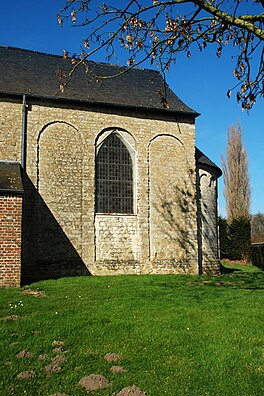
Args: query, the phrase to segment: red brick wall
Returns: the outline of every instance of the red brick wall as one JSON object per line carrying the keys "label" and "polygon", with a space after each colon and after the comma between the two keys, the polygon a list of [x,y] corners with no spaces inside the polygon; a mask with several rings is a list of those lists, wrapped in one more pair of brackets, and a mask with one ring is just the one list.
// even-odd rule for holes
{"label": "red brick wall", "polygon": [[21,271],[21,241],[22,219],[22,197],[8,194],[0,195],[0,287],[20,287]]}

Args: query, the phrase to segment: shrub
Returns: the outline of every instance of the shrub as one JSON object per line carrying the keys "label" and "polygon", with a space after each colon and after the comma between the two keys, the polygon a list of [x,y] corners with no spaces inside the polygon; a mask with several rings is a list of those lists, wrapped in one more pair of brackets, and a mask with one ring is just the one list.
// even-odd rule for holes
{"label": "shrub", "polygon": [[227,258],[231,260],[239,260],[250,261],[251,242],[250,237],[250,220],[245,217],[240,217],[228,223],[226,219],[221,218],[219,221],[220,248],[220,258]]}
{"label": "shrub", "polygon": [[250,220],[244,217],[240,217],[242,218],[235,219],[229,224],[228,229],[230,244],[230,249],[229,253],[230,255],[230,259],[235,260],[241,260],[250,261],[251,238],[250,227]]}
{"label": "shrub", "polygon": [[256,244],[252,245],[251,252],[251,260],[254,265],[259,268],[263,270],[264,270],[264,243],[260,244]]}

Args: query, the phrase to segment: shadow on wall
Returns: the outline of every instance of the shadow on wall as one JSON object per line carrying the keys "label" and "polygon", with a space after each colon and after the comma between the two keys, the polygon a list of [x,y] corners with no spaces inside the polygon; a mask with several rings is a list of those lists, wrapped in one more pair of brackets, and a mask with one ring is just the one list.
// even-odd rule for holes
{"label": "shadow on wall", "polygon": [[[157,200],[153,205],[156,211],[158,212],[161,219],[159,226],[162,230],[163,235],[178,249],[184,252],[182,259],[183,269],[186,269],[186,266],[195,255],[196,250],[198,247],[198,263],[199,273],[201,274],[208,270],[208,266],[219,263],[217,239],[217,217],[214,185],[210,186],[213,190],[206,198],[201,196],[201,190],[199,180],[199,175],[197,175],[197,181],[196,191],[192,189],[193,171],[189,170],[188,177],[181,186],[175,185],[171,187],[169,198],[161,188],[156,195]],[[196,221],[193,220],[196,215]]]}
{"label": "shadow on wall", "polygon": [[56,279],[62,277],[91,275],[78,253],[47,206],[28,176],[24,172],[23,176],[24,192],[22,235],[22,258],[21,281],[22,286],[36,281],[48,279]]}
{"label": "shadow on wall", "polygon": [[[207,171],[205,171],[201,168],[202,173],[197,172],[197,218],[199,250],[200,273],[211,273],[220,270],[219,254],[218,249],[218,228],[217,205],[217,178]],[[216,266],[215,267],[208,268],[211,266]]]}
{"label": "shadow on wall", "polygon": [[[196,221],[194,221],[194,217],[196,214],[196,200],[195,191],[190,187],[193,177],[193,171],[189,170],[189,181],[185,180],[184,184],[180,187],[177,185],[171,186],[169,195],[167,196],[166,191],[159,188],[156,195],[156,202],[152,205],[158,213],[161,219],[159,226],[163,234],[167,240],[173,243],[173,246],[181,252],[182,259],[178,261],[178,264],[185,271],[188,269],[188,263],[195,257],[197,232]],[[174,253],[177,257],[177,252]]]}

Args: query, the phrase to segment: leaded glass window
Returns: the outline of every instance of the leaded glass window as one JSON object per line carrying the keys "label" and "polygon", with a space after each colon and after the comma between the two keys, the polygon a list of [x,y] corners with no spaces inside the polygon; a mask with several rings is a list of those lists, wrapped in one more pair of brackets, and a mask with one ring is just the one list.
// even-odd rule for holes
{"label": "leaded glass window", "polygon": [[104,141],[99,149],[96,158],[96,181],[95,185],[96,191],[96,213],[112,213],[133,214],[133,165],[131,156],[126,146],[116,133],[111,133]]}

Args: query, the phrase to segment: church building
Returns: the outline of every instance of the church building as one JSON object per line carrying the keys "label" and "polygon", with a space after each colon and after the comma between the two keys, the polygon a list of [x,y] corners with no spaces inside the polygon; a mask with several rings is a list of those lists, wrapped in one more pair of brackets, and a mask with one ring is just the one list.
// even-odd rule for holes
{"label": "church building", "polygon": [[186,105],[173,93],[158,71],[135,68],[129,71],[124,67],[90,61],[77,69],[65,90],[58,92],[60,82],[71,68],[71,61],[60,56],[7,47],[0,47],[0,281],[0,286],[18,286],[44,279],[85,275],[150,274],[198,274],[219,272],[217,209],[217,180],[221,175],[221,170],[195,146],[195,119],[199,114]]}

